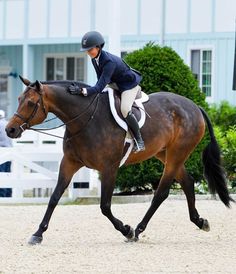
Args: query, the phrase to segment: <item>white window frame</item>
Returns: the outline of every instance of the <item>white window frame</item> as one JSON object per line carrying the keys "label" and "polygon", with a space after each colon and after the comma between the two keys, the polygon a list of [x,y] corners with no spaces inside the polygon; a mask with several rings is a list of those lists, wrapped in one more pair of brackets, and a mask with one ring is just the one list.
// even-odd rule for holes
{"label": "white window frame", "polygon": [[12,94],[12,79],[13,78],[9,77],[9,74],[12,70],[12,68],[8,66],[2,67],[0,67],[0,73],[2,74],[6,74],[8,75],[7,92],[7,101],[6,118],[10,112],[11,114],[11,103],[13,99]]}
{"label": "white window frame", "polygon": [[191,51],[194,50],[200,50],[201,57],[200,72],[200,81],[199,85],[202,90],[202,52],[205,51],[209,51],[209,49],[212,53],[212,60],[211,65],[212,63],[211,78],[211,96],[206,96],[206,100],[208,103],[212,103],[214,102],[215,84],[215,79],[214,81],[215,75],[215,49],[213,45],[189,45],[188,48],[188,52],[187,61],[190,68],[191,70]]}
{"label": "white window frame", "polygon": [[87,59],[85,55],[86,54],[80,53],[46,53],[48,54],[44,54],[44,66],[43,71],[44,79],[46,79],[47,75],[46,67],[47,63],[47,58],[60,58],[64,59],[63,76],[63,80],[67,80],[66,77],[66,59],[71,57],[76,58],[84,58],[84,83],[87,83]]}

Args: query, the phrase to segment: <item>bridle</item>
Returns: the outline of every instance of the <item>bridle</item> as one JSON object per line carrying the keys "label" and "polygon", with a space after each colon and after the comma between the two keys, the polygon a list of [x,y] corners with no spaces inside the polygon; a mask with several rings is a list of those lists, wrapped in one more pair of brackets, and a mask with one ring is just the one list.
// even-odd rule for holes
{"label": "bridle", "polygon": [[[22,132],[31,127],[30,124],[30,123],[35,116],[38,111],[39,107],[42,106],[42,109],[46,119],[47,116],[46,109],[44,104],[42,95],[35,87],[31,86],[29,86],[28,89],[33,89],[39,96],[39,98],[35,104],[34,108],[29,117],[27,118],[23,117],[22,115],[17,112],[14,113],[14,117],[15,116],[21,119],[23,122],[19,127],[22,131]],[[27,90],[26,91],[27,93]]]}

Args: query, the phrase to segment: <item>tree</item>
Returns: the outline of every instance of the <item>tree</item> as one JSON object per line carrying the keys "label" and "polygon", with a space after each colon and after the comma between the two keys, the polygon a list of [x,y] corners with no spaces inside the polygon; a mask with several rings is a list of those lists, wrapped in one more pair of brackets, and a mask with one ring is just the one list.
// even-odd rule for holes
{"label": "tree", "polygon": [[[125,60],[130,66],[141,72],[143,79],[141,83],[142,90],[149,94],[154,92],[165,91],[173,92],[185,96],[204,108],[208,110],[208,106],[205,100],[205,96],[198,87],[198,83],[188,66],[184,62],[174,50],[169,47],[161,47],[152,43],[148,43],[143,49],[139,49],[125,56]],[[151,159],[139,164],[121,168],[118,173],[117,182],[117,186],[122,190],[129,190],[133,188],[141,188],[148,187],[152,184],[158,183],[162,173],[162,164],[155,159]],[[194,178],[199,181],[203,179],[201,159],[201,153],[207,142],[206,138],[205,138],[194,151],[187,163],[187,169]]]}

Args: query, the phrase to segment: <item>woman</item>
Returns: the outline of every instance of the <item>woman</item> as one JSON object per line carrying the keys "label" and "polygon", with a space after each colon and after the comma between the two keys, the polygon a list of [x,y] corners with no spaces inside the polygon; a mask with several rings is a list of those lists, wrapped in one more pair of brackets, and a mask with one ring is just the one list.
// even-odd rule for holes
{"label": "woman", "polygon": [[132,106],[137,94],[140,89],[139,84],[142,78],[140,74],[129,67],[122,59],[103,50],[103,47],[105,43],[103,36],[98,32],[92,31],[86,33],[83,37],[81,42],[82,46],[81,51],[85,51],[90,56],[97,75],[98,80],[95,86],[86,88],[81,88],[74,82],[68,89],[70,93],[74,95],[81,94],[85,96],[88,96],[95,93],[100,93],[107,85],[116,86],[121,93],[121,112],[124,118],[132,132],[134,136],[136,143],[135,141],[134,151],[137,152],[145,150],[144,142],[141,135],[139,126],[135,116],[132,112]]}

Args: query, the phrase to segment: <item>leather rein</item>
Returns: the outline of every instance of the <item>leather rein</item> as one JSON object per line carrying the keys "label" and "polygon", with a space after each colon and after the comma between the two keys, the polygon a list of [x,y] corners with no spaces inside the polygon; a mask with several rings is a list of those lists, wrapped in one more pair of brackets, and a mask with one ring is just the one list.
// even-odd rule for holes
{"label": "leather rein", "polygon": [[[37,131],[37,132],[62,139],[68,141],[75,137],[79,135],[82,131],[90,122],[93,119],[98,107],[99,99],[99,95],[101,94],[97,93],[96,95],[86,108],[79,114],[70,120],[55,127],[49,128],[32,128],[30,124],[30,123],[37,113],[41,105],[44,114],[46,119],[47,115],[46,109],[45,107],[42,94],[34,87],[29,85],[29,89],[33,89],[39,96],[39,98],[37,101],[33,110],[28,118],[23,117],[22,115],[17,112],[15,112],[13,116],[17,116],[19,118],[24,122],[19,126],[22,131],[29,130]],[[96,104],[94,109],[88,120],[84,125],[83,127],[78,130],[75,134],[68,138],[66,138],[56,135],[49,133],[44,132],[45,130],[47,131],[59,128],[65,126],[66,126],[79,118],[88,112],[95,101],[96,99]],[[44,123],[48,122],[58,117],[53,118],[42,122]]]}

